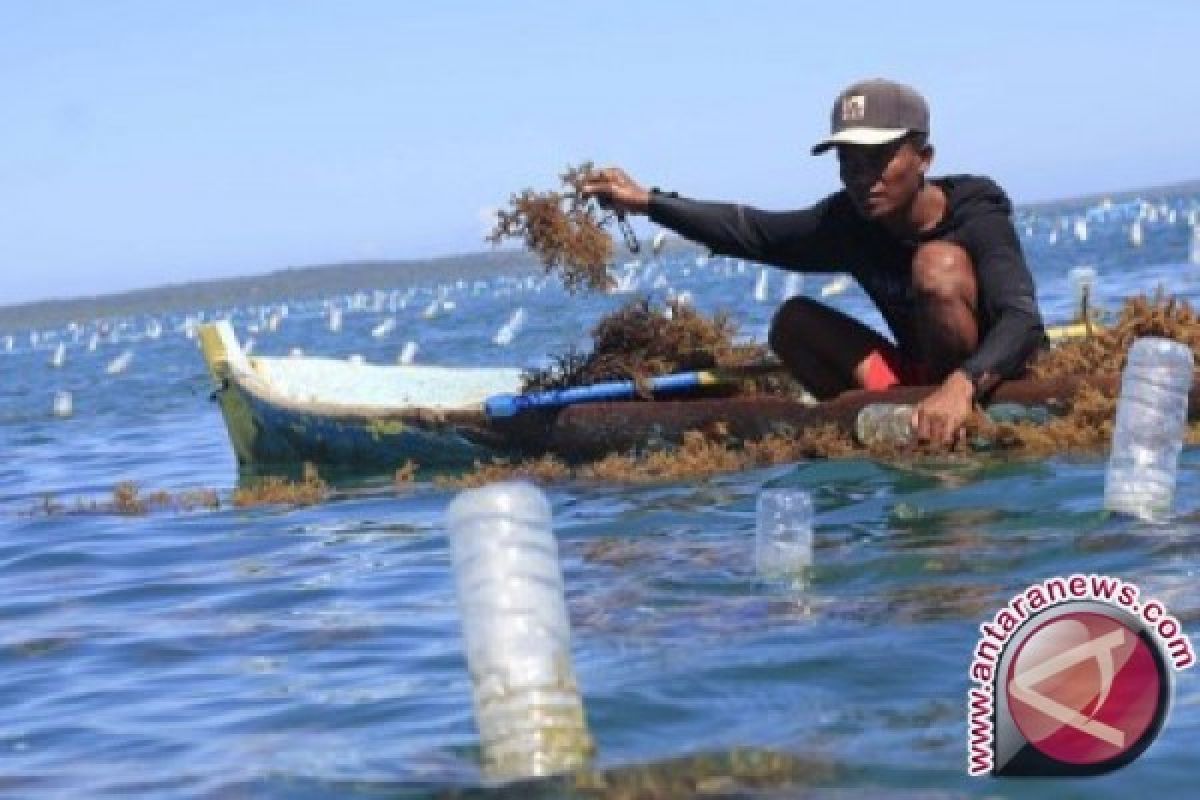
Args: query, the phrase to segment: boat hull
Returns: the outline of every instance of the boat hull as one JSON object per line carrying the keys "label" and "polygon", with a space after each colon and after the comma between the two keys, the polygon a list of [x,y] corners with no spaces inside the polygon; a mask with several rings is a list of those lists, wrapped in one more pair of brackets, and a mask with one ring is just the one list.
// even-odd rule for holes
{"label": "boat hull", "polygon": [[[679,443],[687,431],[720,431],[723,436],[743,440],[756,440],[772,434],[787,434],[831,424],[852,436],[859,411],[871,403],[914,404],[936,390],[936,386],[898,388],[884,391],[848,391],[834,399],[811,406],[778,397],[760,396],[644,402],[602,403],[573,406],[544,421],[541,430],[528,436],[545,452],[551,452],[571,460],[595,459],[610,453],[640,449],[657,442]],[[1007,403],[1046,408],[1053,413],[1065,410],[1074,394],[1086,385],[1114,392],[1119,383],[1119,375],[1102,375],[1082,379],[1018,380],[1001,383],[988,398],[988,404]],[[1189,419],[1200,417],[1200,382],[1194,382],[1189,401]]]}
{"label": "boat hull", "polygon": [[257,376],[227,325],[217,324],[200,328],[200,345],[216,387],[211,398],[218,403],[240,468],[251,470],[308,463],[372,472],[403,466],[410,461],[434,470],[461,468],[492,455],[507,444],[488,425],[482,409],[447,410],[407,407],[392,409],[301,401],[287,395]]}
{"label": "boat hull", "polygon": [[407,413],[349,413],[287,407],[247,391],[244,387],[231,384],[217,394],[227,420],[230,406],[238,407],[236,413],[242,420],[235,435],[233,426],[229,426],[240,465],[246,467],[269,465],[310,463],[368,470],[399,467],[410,461],[431,469],[454,469],[493,455],[500,444],[482,427],[483,417],[453,421],[442,416]]}
{"label": "boat hull", "polygon": [[[200,341],[217,387],[214,397],[220,405],[240,467],[254,469],[310,463],[361,472],[377,472],[414,462],[423,470],[452,471],[471,467],[477,461],[498,457],[519,458],[553,455],[573,464],[607,455],[679,443],[689,431],[718,431],[733,439],[751,440],[831,424],[852,433],[857,412],[870,403],[915,403],[936,389],[932,386],[899,388],[880,392],[852,391],[816,406],[773,396],[713,396],[706,389],[684,398],[589,403],[556,409],[538,409],[509,418],[489,419],[480,408],[454,410],[357,408],[349,406],[301,402],[273,391],[247,368],[239,369],[235,342],[202,329]],[[1004,381],[991,395],[988,401],[1047,407],[1052,411],[1065,406],[1084,384],[1114,391],[1119,375],[1037,380]],[[1188,417],[1200,416],[1200,383],[1193,384]]]}

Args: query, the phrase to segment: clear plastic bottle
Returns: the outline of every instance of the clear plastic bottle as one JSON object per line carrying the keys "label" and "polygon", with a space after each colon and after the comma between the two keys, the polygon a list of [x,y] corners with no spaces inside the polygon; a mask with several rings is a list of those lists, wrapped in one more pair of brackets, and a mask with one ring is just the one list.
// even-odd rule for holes
{"label": "clear plastic bottle", "polygon": [[1172,340],[1145,336],[1135,341],[1129,352],[1123,376],[1105,485],[1105,507],[1110,510],[1128,513],[1148,521],[1164,521],[1172,511],[1178,459],[1182,445],[1194,368],[1193,354],[1188,346]]}
{"label": "clear plastic bottle", "polygon": [[542,492],[530,484],[505,482],[461,493],[448,507],[447,518],[467,662],[472,681],[475,715],[482,746],[485,772],[493,779],[504,780],[549,775],[584,767],[593,750],[572,665],[569,624],[556,543],[552,532],[550,506]]}
{"label": "clear plastic bottle", "polygon": [[913,406],[909,404],[874,403],[863,407],[857,415],[855,425],[855,434],[859,443],[867,447],[879,446],[906,447],[913,442],[915,434],[911,421]]}
{"label": "clear plastic bottle", "polygon": [[812,564],[812,539],[813,507],[810,494],[800,489],[770,489],[761,491],[757,499],[755,561],[758,574],[768,579],[772,579],[793,575]]}
{"label": "clear plastic bottle", "polygon": [[55,393],[52,406],[52,412],[55,417],[70,417],[73,413],[73,401],[71,392],[63,390]]}

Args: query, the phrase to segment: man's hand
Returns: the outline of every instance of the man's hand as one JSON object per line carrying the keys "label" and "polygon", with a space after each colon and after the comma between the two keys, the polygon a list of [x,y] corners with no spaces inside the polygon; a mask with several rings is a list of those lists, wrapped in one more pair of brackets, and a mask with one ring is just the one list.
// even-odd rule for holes
{"label": "man's hand", "polygon": [[942,385],[914,408],[912,422],[917,440],[944,446],[951,446],[961,434],[973,408],[974,387],[969,377],[960,370],[956,370],[944,381]]}
{"label": "man's hand", "polygon": [[584,185],[583,191],[586,196],[597,198],[603,207],[626,213],[644,213],[648,210],[650,196],[648,191],[643,188],[619,168],[611,167],[595,171]]}

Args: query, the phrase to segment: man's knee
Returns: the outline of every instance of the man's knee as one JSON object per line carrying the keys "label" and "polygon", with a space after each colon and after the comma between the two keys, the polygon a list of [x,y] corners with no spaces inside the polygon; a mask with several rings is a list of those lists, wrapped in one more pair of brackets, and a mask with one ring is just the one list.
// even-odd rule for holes
{"label": "man's knee", "polygon": [[817,303],[809,298],[802,296],[794,296],[782,304],[774,314],[768,331],[768,343],[777,354],[781,347],[786,347],[790,341],[802,340],[804,336],[803,331],[813,316]]}
{"label": "man's knee", "polygon": [[957,244],[941,241],[931,241],[919,246],[914,256],[912,276],[914,289],[921,295],[943,298],[962,298],[973,306],[976,298],[976,280],[973,262],[966,250]]}

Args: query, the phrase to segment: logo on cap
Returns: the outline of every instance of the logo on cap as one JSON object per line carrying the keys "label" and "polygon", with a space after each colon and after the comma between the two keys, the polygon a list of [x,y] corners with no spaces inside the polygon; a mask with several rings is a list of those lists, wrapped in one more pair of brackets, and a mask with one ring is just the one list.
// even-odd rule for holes
{"label": "logo on cap", "polygon": [[851,95],[843,98],[841,108],[841,116],[843,122],[854,122],[863,120],[866,115],[866,95]]}

